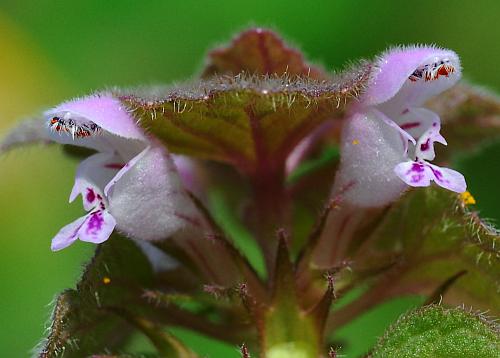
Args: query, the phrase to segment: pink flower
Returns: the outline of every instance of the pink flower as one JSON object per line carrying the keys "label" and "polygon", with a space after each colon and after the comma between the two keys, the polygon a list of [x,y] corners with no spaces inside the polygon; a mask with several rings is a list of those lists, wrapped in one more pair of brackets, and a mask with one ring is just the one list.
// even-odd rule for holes
{"label": "pink flower", "polygon": [[432,181],[445,188],[459,193],[466,191],[466,183],[462,174],[447,168],[441,168],[428,162],[435,158],[434,143],[448,144],[440,133],[441,125],[439,115],[423,107],[427,100],[454,85],[461,76],[460,62],[455,52],[434,47],[407,47],[391,49],[380,56],[376,62],[369,85],[360,102],[352,108],[352,114],[345,125],[342,136],[342,145],[341,166],[334,185],[334,193],[344,192],[344,199],[355,205],[367,207],[382,206],[398,198],[408,185],[416,187],[429,186]]}
{"label": "pink flower", "polygon": [[72,203],[80,194],[87,214],[62,228],[53,238],[51,248],[55,251],[65,248],[78,239],[98,244],[107,240],[116,227],[122,233],[133,238],[145,240],[159,240],[167,238],[199,218],[196,210],[185,192],[172,157],[167,153],[165,149],[149,140],[142,132],[133,118],[117,99],[108,94],[101,94],[68,101],[46,112],[43,121],[39,120],[23,123],[4,140],[2,149],[8,149],[21,143],[38,141],[55,142],[86,147],[98,151],[80,163],[70,197]]}

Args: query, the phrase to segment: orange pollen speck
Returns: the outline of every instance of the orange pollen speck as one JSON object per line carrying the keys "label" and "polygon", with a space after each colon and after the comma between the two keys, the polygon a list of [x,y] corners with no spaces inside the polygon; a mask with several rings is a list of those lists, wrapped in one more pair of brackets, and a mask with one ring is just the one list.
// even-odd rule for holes
{"label": "orange pollen speck", "polygon": [[358,145],[359,144],[359,140],[358,139],[354,139],[352,142],[353,145]]}
{"label": "orange pollen speck", "polygon": [[440,75],[442,75],[448,77],[448,76],[450,72],[448,67],[443,65],[444,66],[440,66],[437,72],[438,77]]}
{"label": "orange pollen speck", "polygon": [[105,285],[109,284],[110,282],[111,284],[111,279],[108,277],[104,277],[103,280],[102,280]]}
{"label": "orange pollen speck", "polygon": [[460,194],[460,199],[464,205],[472,205],[476,204],[476,200],[475,199],[470,192],[466,191],[465,192]]}

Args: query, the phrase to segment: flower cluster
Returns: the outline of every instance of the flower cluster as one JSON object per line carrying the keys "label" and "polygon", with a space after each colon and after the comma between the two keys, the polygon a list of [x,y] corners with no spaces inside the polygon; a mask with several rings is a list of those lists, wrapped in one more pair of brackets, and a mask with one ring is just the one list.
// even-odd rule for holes
{"label": "flower cluster", "polygon": [[461,73],[459,60],[455,52],[434,47],[409,47],[392,49],[381,55],[375,63],[371,79],[366,91],[359,102],[352,109],[352,114],[343,128],[341,166],[334,187],[334,193],[344,193],[345,200],[357,206],[368,207],[382,206],[398,198],[407,186],[420,187],[429,186],[432,180],[443,188],[460,193],[466,190],[465,178],[459,173],[447,168],[442,168],[430,163],[435,158],[434,143],[448,144],[440,133],[441,125],[439,115],[423,107],[427,100],[452,86],[459,80]]}
{"label": "flower cluster", "polygon": [[[52,250],[63,249],[78,239],[94,243],[101,243],[109,238],[115,227],[122,233],[133,238],[148,240],[158,240],[169,237],[181,229],[200,221],[197,211],[183,189],[193,184],[191,165],[189,158],[168,155],[165,148],[143,133],[136,121],[119,100],[108,92],[66,102],[46,112],[43,120],[23,124],[3,141],[3,148],[9,148],[20,143],[37,141],[54,142],[85,147],[98,151],[80,163],[70,198],[72,203],[80,194],[87,214],[62,228],[52,241]],[[410,47],[393,49],[381,55],[374,65],[370,81],[360,101],[353,106],[343,129],[341,166],[336,178],[333,191],[344,193],[346,201],[362,207],[382,206],[395,199],[409,186],[429,186],[432,180],[443,187],[456,192],[464,192],[466,188],[465,180],[459,172],[428,163],[435,158],[434,143],[447,144],[440,132],[440,117],[422,106],[427,100],[454,85],[461,76],[460,62],[454,52],[433,47]],[[177,166],[181,169],[180,178]]]}

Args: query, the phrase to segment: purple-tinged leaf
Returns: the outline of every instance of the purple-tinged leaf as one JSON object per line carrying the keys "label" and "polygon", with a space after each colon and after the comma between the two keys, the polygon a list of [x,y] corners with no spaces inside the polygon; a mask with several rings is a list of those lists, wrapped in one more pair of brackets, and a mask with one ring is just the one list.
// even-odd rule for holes
{"label": "purple-tinged leaf", "polygon": [[353,273],[343,285],[359,284],[360,280],[370,283],[369,289],[352,302],[331,314],[327,322],[328,330],[337,329],[372,307],[391,298],[411,294],[434,296],[455,275],[462,270],[467,272],[450,283],[443,292],[442,302],[453,304],[464,304],[498,313],[500,282],[500,253],[498,247],[499,234],[497,230],[488,225],[474,212],[466,208],[469,202],[466,197],[437,188],[416,189],[407,194],[404,198],[380,215],[370,230],[349,243],[345,251],[353,261]]}
{"label": "purple-tinged leaf", "polygon": [[[85,356],[104,352],[111,353],[118,352],[134,328],[141,331],[152,340],[164,340],[155,342],[163,349],[173,345],[176,350],[183,350],[170,336],[161,335],[163,325],[191,328],[213,337],[235,343],[239,342],[241,338],[240,333],[249,327],[240,325],[237,328],[226,326],[226,321],[216,324],[211,322],[202,315],[179,308],[184,292],[188,293],[192,300],[198,300],[202,304],[199,282],[180,282],[187,279],[184,271],[175,270],[171,273],[182,277],[169,278],[169,272],[153,273],[151,265],[136,244],[125,238],[115,236],[98,247],[94,257],[87,267],[75,290],[66,290],[56,300],[52,321],[47,338],[41,345],[40,356],[46,358],[66,354],[73,356]],[[222,316],[232,323],[236,322],[222,304],[219,308]],[[165,294],[161,291],[156,291],[160,285],[169,285]],[[213,301],[207,307],[213,310]],[[175,297],[171,296],[172,291],[178,293]]]}
{"label": "purple-tinged leaf", "polygon": [[308,313],[308,314],[313,320],[316,326],[316,330],[323,333],[325,325],[332,303],[336,297],[334,289],[334,280],[333,275],[327,274],[328,285],[326,291],[321,299]]}
{"label": "purple-tinged leaf", "polygon": [[398,256],[398,263],[387,271],[387,278],[381,277],[374,287],[383,287],[383,294],[386,298],[402,294],[418,294],[431,295],[445,282],[462,270],[467,272],[454,281],[443,295],[443,301],[454,304],[467,304],[479,308],[487,308],[497,312],[500,305],[500,297],[498,293],[500,289],[500,269],[499,232],[480,219],[477,213],[468,209],[461,196],[434,187],[423,190],[414,190],[390,209],[369,239],[365,242],[354,256],[354,260],[368,264],[379,264],[390,257]]}
{"label": "purple-tinged leaf", "polygon": [[284,229],[279,229],[277,234],[278,236],[278,241],[276,257],[274,261],[274,267],[271,284],[272,288],[272,299],[276,304],[283,300],[292,301],[297,301],[297,294],[295,284],[295,269],[290,257],[290,253],[288,247],[288,239]]}
{"label": "purple-tinged leaf", "polygon": [[242,72],[253,74],[271,75],[274,74],[281,75],[286,73],[291,76],[298,75],[318,79],[326,79],[327,76],[322,69],[312,66],[305,62],[303,55],[298,51],[287,46],[284,42],[278,35],[271,31],[266,29],[257,28],[245,31],[240,34],[226,47],[222,47],[211,51],[208,55],[208,63],[203,73],[204,78],[216,74],[227,74],[236,75]]}
{"label": "purple-tinged leaf", "polygon": [[47,339],[42,343],[39,356],[45,358],[64,355],[73,356],[84,356],[92,354],[117,352],[132,331],[132,327],[126,325],[121,317],[108,309],[112,307],[121,307],[129,309],[141,309],[132,303],[140,300],[142,294],[141,287],[148,287],[152,281],[152,274],[150,265],[137,246],[129,240],[121,237],[113,237],[105,243],[97,248],[95,256],[87,266],[84,273],[75,290],[66,290],[56,298],[52,319]]}
{"label": "purple-tinged leaf", "polygon": [[155,89],[152,94],[140,95],[133,92],[122,93],[121,99],[128,106],[144,129],[158,138],[173,152],[232,164],[242,171],[251,175],[257,175],[257,172],[283,170],[286,159],[295,146],[317,126],[326,120],[338,118],[343,114],[345,103],[356,97],[369,76],[370,67],[367,63],[348,71],[344,74],[324,81],[318,81],[308,78],[291,78],[287,76],[253,76],[219,77],[193,84],[170,89]]}
{"label": "purple-tinged leaf", "polygon": [[[215,282],[220,284],[233,285],[240,281],[245,282],[251,294],[252,295],[264,301],[267,301],[267,293],[264,284],[259,277],[256,271],[250,264],[244,255],[236,248],[231,240],[225,233],[215,220],[210,212],[196,196],[191,193],[188,193],[193,203],[206,221],[210,231],[205,240],[193,240],[190,247],[200,249],[200,256],[205,246],[202,241],[211,240],[213,243],[211,252],[206,252],[207,256],[205,261],[214,273],[218,271],[232,272],[234,276],[229,277],[227,282]],[[213,255],[219,255],[220,260],[213,260]],[[229,271],[229,267],[235,268]]]}

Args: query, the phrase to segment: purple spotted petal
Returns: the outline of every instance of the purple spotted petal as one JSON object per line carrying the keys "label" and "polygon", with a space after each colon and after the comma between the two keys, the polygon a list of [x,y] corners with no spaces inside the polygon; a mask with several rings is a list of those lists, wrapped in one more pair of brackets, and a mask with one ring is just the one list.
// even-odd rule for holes
{"label": "purple spotted petal", "polygon": [[78,239],[97,244],[101,243],[107,240],[113,231],[116,224],[115,219],[105,210],[96,210],[78,219],[62,228],[52,240],[51,247],[52,251],[58,251],[67,247]]}
{"label": "purple spotted petal", "polygon": [[392,117],[409,107],[420,106],[429,98],[449,88],[457,82],[461,75],[460,63],[457,55],[453,51],[434,47],[414,46],[412,47],[400,47],[391,49],[382,54],[376,63],[372,79],[362,100],[365,106],[371,106],[385,104],[382,108],[385,113]]}
{"label": "purple spotted petal", "polygon": [[114,135],[130,139],[135,139],[144,140],[144,135],[137,125],[135,120],[127,111],[120,101],[109,94],[98,94],[72,100],[65,102],[46,112],[46,118],[60,117],[77,122],[92,122],[104,130]]}
{"label": "purple spotted petal", "polygon": [[394,170],[397,175],[407,184],[414,187],[424,187],[429,186],[432,180],[442,187],[455,192],[461,193],[466,190],[466,184],[464,176],[456,171],[446,168],[439,167],[426,162],[419,162],[407,161],[409,162],[404,162],[397,165]]}
{"label": "purple spotted petal", "polygon": [[422,160],[433,160],[435,157],[434,142],[440,143],[444,145],[448,145],[445,139],[440,133],[440,126],[439,122],[434,122],[428,130],[421,136],[417,142],[415,150],[415,155],[417,159]]}
{"label": "purple spotted petal", "polygon": [[467,187],[466,182],[464,176],[460,173],[452,169],[439,167],[433,164],[427,163],[427,164],[432,171],[435,182],[442,187],[454,192],[461,193],[465,192]]}
{"label": "purple spotted petal", "polygon": [[77,196],[81,194],[83,201],[83,205],[86,211],[89,211],[97,206],[103,199],[103,189],[108,182],[116,175],[121,165],[120,158],[111,153],[98,153],[89,157],[80,163],[77,172],[74,185],[70,197],[70,202],[74,201]]}
{"label": "purple spotted petal", "polygon": [[101,243],[105,241],[109,238],[113,231],[116,225],[115,218],[106,210],[97,210],[88,214],[85,221],[79,230],[79,240],[97,244]]}
{"label": "purple spotted petal", "polygon": [[407,184],[414,187],[425,187],[429,186],[433,177],[432,172],[428,166],[421,162],[409,161],[398,164],[394,169],[394,171],[399,178],[400,178]]}
{"label": "purple spotted petal", "polygon": [[78,237],[79,231],[83,224],[87,218],[87,215],[79,218],[73,222],[67,225],[60,230],[52,240],[51,247],[51,251],[58,251],[63,249],[67,247],[79,238]]}

